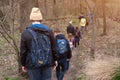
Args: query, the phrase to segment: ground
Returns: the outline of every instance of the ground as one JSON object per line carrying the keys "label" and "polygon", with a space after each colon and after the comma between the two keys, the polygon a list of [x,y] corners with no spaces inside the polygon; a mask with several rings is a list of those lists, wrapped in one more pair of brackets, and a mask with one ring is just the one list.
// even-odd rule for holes
{"label": "ground", "polygon": [[[107,35],[101,36],[102,32],[102,24],[99,24],[101,25],[97,27],[96,32],[97,30],[95,41],[96,41],[95,46],[95,52],[94,57],[96,58],[91,58],[90,50],[91,44],[92,29],[91,25],[87,26],[89,27],[87,31],[83,34],[83,38],[80,42],[80,46],[77,48],[73,50],[73,56],[71,60],[71,63],[69,71],[65,74],[64,80],[111,80],[111,73],[112,75],[117,66],[119,66],[120,58],[119,59],[120,55],[120,37],[119,33],[120,31],[120,24],[116,22],[111,20],[112,19],[107,19]],[[99,19],[100,23],[103,20]],[[57,79],[52,79],[55,80]]]}
{"label": "ground", "polygon": [[[119,36],[120,28],[120,24],[116,22],[111,20],[112,19],[107,19],[107,35],[103,36],[101,36],[102,32],[102,24],[99,24],[96,29],[96,37],[95,42],[96,40],[95,47],[95,53],[94,55],[95,59],[91,58],[90,49],[91,49],[92,35],[92,28],[94,28],[90,25],[89,25],[87,30],[82,36],[82,38],[80,42],[80,46],[76,48],[73,49],[72,54],[73,55],[70,62],[70,67],[63,80],[110,80],[111,76],[110,76],[112,72],[114,72],[115,67],[117,66],[120,60],[120,41],[120,34]],[[5,53],[0,55],[0,74],[0,80],[27,80],[24,78],[19,77],[19,75],[17,71],[17,64],[15,54],[4,54],[7,53],[15,53],[11,49],[7,44],[5,44],[8,50],[3,50],[6,52],[2,52],[0,53]],[[56,80],[55,70],[53,73],[52,80]],[[0,40],[1,42],[0,44],[3,45],[3,42],[5,40]],[[102,19],[99,19],[100,23],[102,23]],[[0,47],[1,50],[3,48],[1,47]]]}

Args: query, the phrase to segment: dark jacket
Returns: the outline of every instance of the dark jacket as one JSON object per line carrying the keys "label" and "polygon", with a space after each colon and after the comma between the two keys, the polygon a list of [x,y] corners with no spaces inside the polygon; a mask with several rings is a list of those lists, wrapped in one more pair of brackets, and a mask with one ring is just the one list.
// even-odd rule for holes
{"label": "dark jacket", "polygon": [[[28,67],[30,66],[26,63],[27,53],[28,55],[31,49],[32,35],[28,32],[27,28],[22,34],[21,36],[21,40],[20,53],[21,65],[24,66],[28,66]],[[33,24],[32,26],[33,30],[40,32],[43,31],[48,31],[49,35],[50,34],[49,38],[50,36],[51,47],[53,56],[53,60],[56,61],[58,58],[56,48],[55,44],[56,45],[54,36],[52,30],[48,27],[41,24]]]}
{"label": "dark jacket", "polygon": [[82,40],[81,32],[80,31],[76,29],[75,32],[75,37],[74,35],[75,42],[79,42],[80,40],[81,38]]}
{"label": "dark jacket", "polygon": [[70,23],[67,27],[67,34],[72,33],[72,35],[76,34],[74,32],[74,26],[71,24]]}
{"label": "dark jacket", "polygon": [[[67,54],[64,56],[67,56],[67,59],[70,59],[72,56],[72,54],[70,46],[68,41],[63,34],[59,34],[57,35],[56,36],[56,40],[59,39],[65,39],[67,42],[67,47],[68,51],[64,54]],[[61,59],[61,57],[63,56],[59,55],[59,59]]]}

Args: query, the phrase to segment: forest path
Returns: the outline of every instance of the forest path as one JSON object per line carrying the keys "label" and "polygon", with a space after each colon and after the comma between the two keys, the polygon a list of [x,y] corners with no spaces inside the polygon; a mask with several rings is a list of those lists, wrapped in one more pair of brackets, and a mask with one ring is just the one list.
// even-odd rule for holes
{"label": "forest path", "polygon": [[[72,52],[72,57],[70,61],[70,64],[69,69],[66,73],[63,79],[64,80],[72,80],[76,78],[74,77],[78,77],[80,72],[80,65],[81,63],[79,59],[78,60],[79,56],[79,51],[78,53],[79,50],[79,46],[78,48],[74,48]],[[54,71],[53,70],[53,75],[52,80],[57,80],[56,76],[56,72]]]}

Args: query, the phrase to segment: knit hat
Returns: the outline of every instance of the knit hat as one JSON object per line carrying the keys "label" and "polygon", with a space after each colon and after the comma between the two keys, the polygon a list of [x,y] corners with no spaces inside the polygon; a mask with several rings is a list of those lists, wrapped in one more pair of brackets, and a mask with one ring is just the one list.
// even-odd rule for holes
{"label": "knit hat", "polygon": [[33,7],[30,14],[30,20],[42,20],[43,19],[40,9],[36,7]]}

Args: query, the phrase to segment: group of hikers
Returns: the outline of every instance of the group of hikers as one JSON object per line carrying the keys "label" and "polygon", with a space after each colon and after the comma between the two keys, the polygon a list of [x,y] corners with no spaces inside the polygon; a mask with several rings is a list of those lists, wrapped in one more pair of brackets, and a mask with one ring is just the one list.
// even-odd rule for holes
{"label": "group of hikers", "polygon": [[[41,23],[43,19],[40,9],[37,7],[33,7],[30,14],[30,20],[32,24],[24,30],[21,36],[20,53],[20,57],[21,61],[22,69],[23,72],[27,72],[29,76],[30,80],[51,80],[52,78],[52,69],[56,71],[56,74],[57,80],[63,80],[64,74],[68,71],[69,67],[69,63],[72,56],[72,53],[71,40],[73,45],[74,44],[75,48],[78,45],[81,37],[82,39],[81,34],[77,26],[74,30],[74,28],[72,24],[72,21],[70,21],[68,26],[67,28],[68,40],[63,33],[62,34],[59,28],[56,28],[54,31],[54,33],[51,28],[42,24]],[[83,28],[82,30],[84,30]],[[74,39],[73,37],[74,35]]]}
{"label": "group of hikers", "polygon": [[[74,27],[72,23],[74,22],[72,21],[70,21],[68,27],[67,25],[67,30],[68,38],[71,49],[75,48],[80,45],[79,41],[80,43],[80,39],[82,39],[82,34],[83,34],[86,29],[87,31],[87,27],[86,27],[88,23],[87,23],[86,19],[83,15],[78,18],[79,20],[79,26]],[[80,28],[80,29],[79,30],[79,28]]]}

